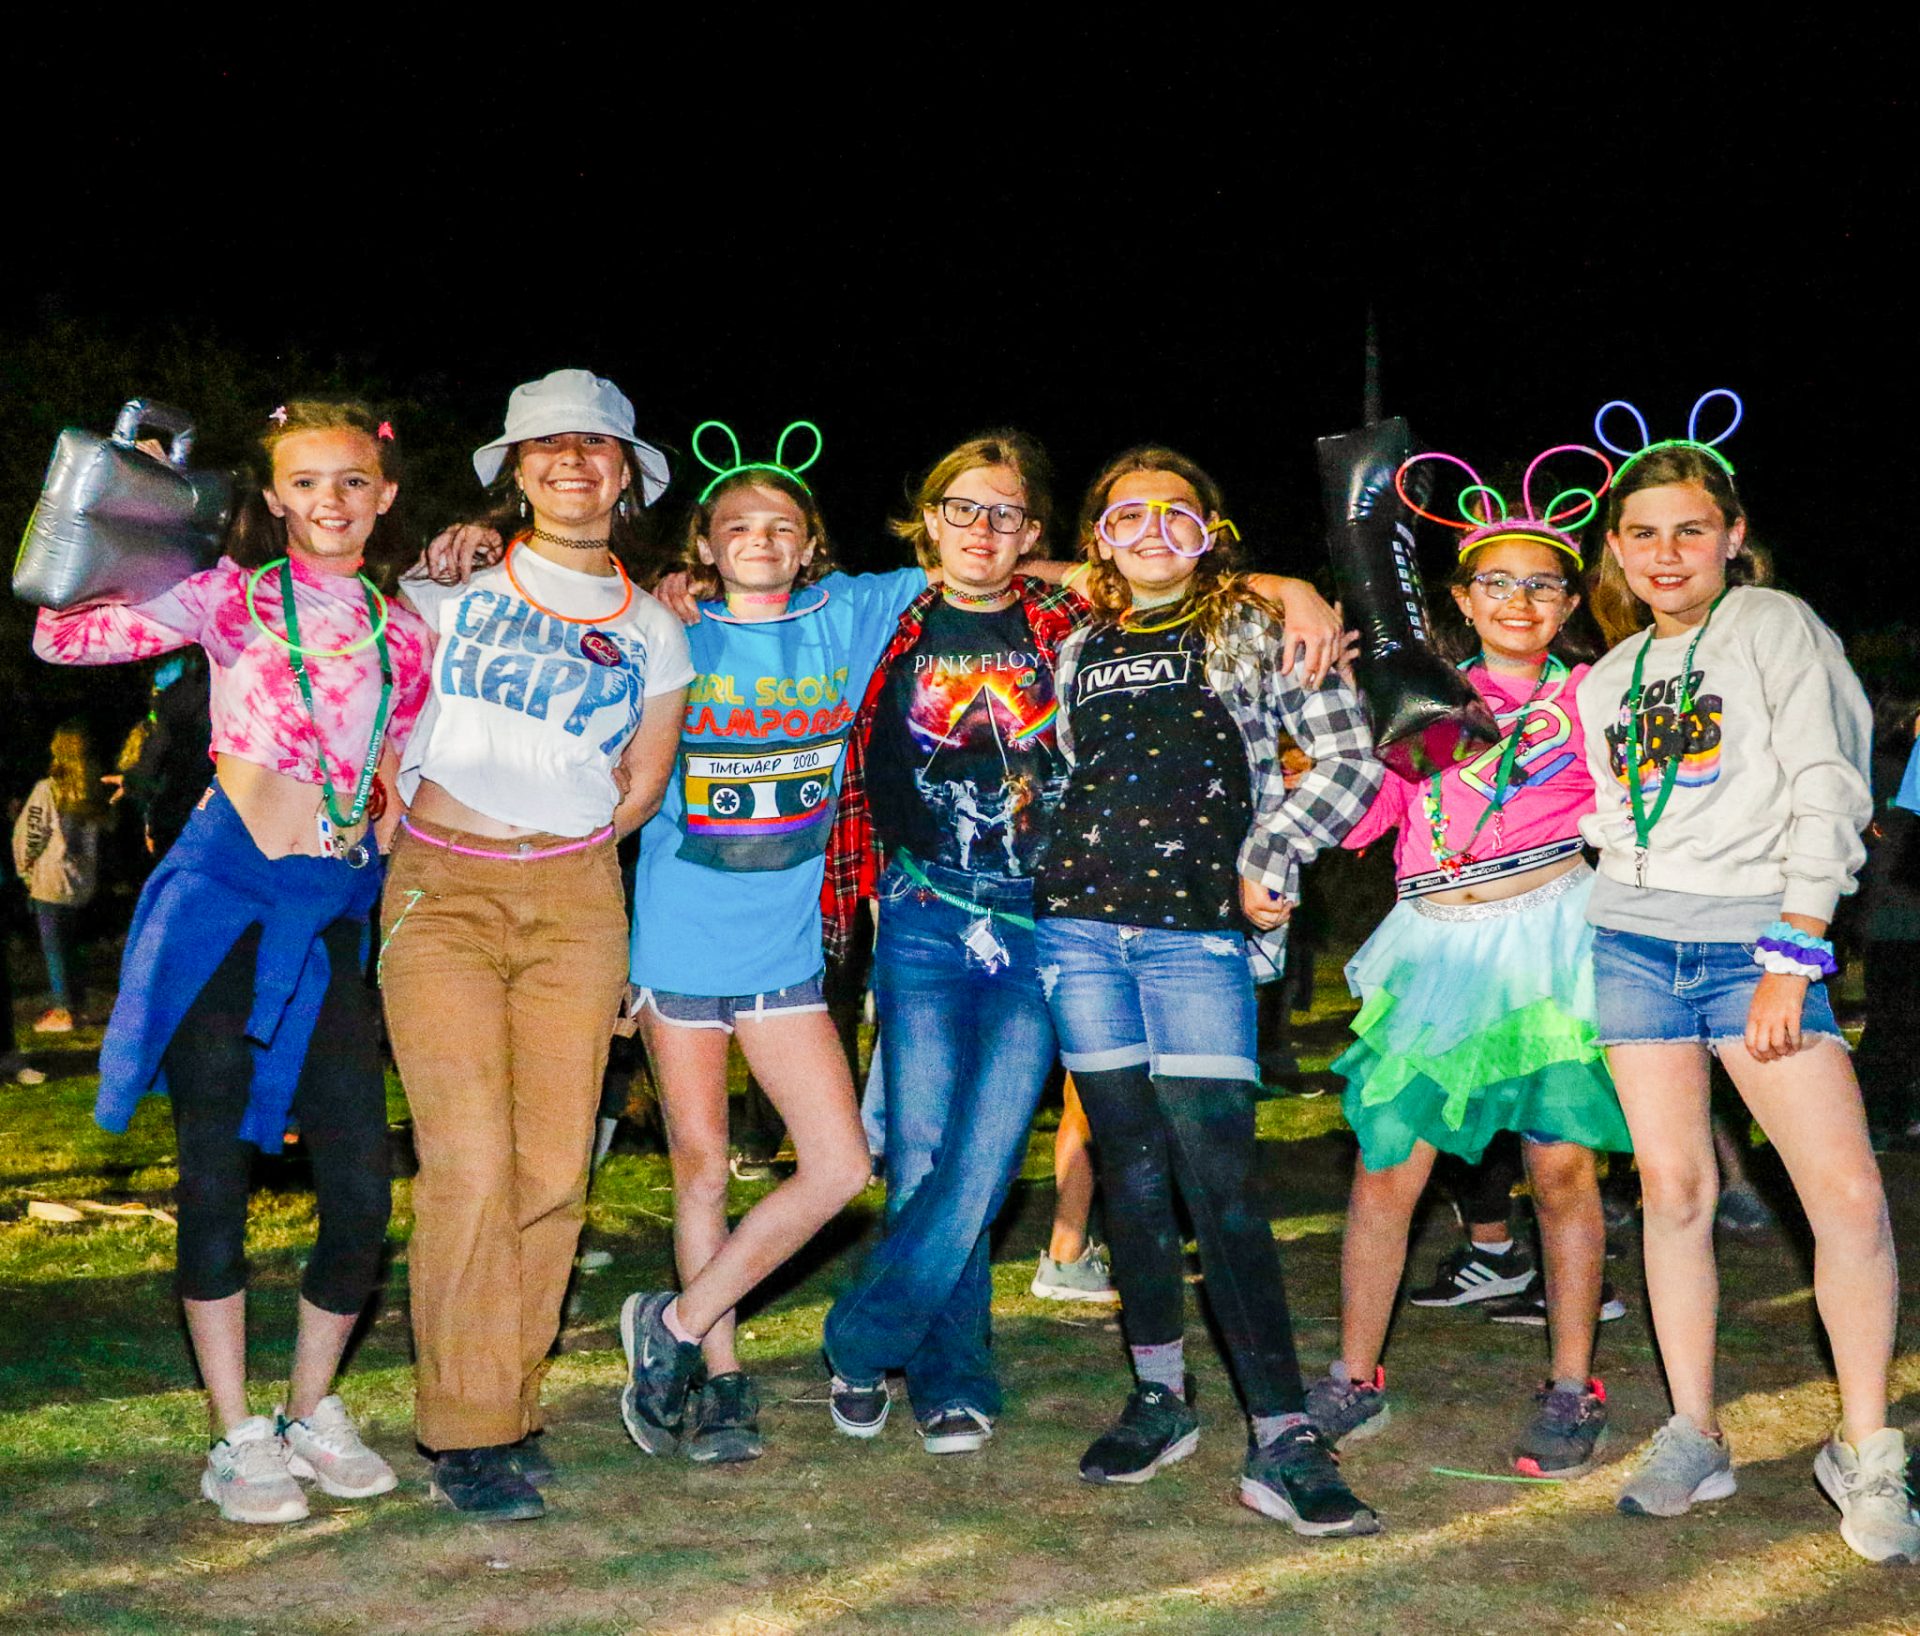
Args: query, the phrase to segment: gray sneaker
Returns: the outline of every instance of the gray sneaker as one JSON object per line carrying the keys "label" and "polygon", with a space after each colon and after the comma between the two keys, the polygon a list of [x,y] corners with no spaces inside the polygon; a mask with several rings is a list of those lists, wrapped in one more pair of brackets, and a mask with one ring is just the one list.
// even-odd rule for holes
{"label": "gray sneaker", "polygon": [[1384,1389],[1384,1367],[1377,1367],[1372,1382],[1350,1381],[1339,1362],[1331,1366],[1328,1375],[1314,1382],[1308,1391],[1306,1410],[1313,1426],[1331,1450],[1369,1439],[1386,1429],[1392,1418]]}
{"label": "gray sneaker", "polygon": [[1078,1260],[1062,1263],[1045,1254],[1040,1257],[1038,1267],[1030,1286],[1030,1293],[1037,1298],[1059,1301],[1114,1304],[1119,1298],[1111,1282],[1109,1264],[1102,1247],[1089,1242]]}
{"label": "gray sneaker", "polygon": [[1737,1485],[1731,1468],[1730,1444],[1724,1436],[1717,1441],[1704,1435],[1687,1417],[1676,1413],[1654,1436],[1645,1459],[1621,1491],[1616,1507],[1628,1515],[1672,1517],[1684,1514],[1696,1503],[1726,1498],[1734,1493]]}
{"label": "gray sneaker", "polygon": [[1876,1563],[1920,1563],[1920,1530],[1907,1484],[1907,1456],[1903,1433],[1887,1427],[1862,1442],[1857,1449],[1835,1434],[1817,1455],[1814,1470],[1819,1486],[1842,1513],[1841,1532],[1846,1543],[1861,1557]]}
{"label": "gray sneaker", "polygon": [[308,1501],[288,1467],[288,1452],[267,1416],[253,1416],[239,1423],[209,1449],[201,1479],[201,1496],[216,1505],[223,1520],[245,1524],[278,1524],[303,1520],[308,1514]]}

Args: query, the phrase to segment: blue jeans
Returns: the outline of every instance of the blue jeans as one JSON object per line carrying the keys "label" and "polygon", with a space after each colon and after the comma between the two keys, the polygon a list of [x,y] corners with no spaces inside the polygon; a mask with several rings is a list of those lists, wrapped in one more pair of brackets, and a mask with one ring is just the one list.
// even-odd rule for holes
{"label": "blue jeans", "polygon": [[[825,1320],[825,1349],[833,1371],[851,1383],[870,1386],[889,1369],[904,1369],[915,1414],[923,1421],[953,1406],[996,1416],[1003,1401],[991,1358],[989,1231],[1024,1156],[1033,1114],[1056,1053],[1053,1028],[1035,969],[1033,934],[994,915],[988,925],[1009,958],[990,965],[966,939],[985,916],[952,905],[908,880],[896,866],[881,879],[875,985],[885,1089],[886,1234]],[[926,866],[925,875],[942,891],[986,909],[1032,917],[1031,882]]]}
{"label": "blue jeans", "polygon": [[[1734,942],[1679,942],[1597,926],[1593,942],[1597,1033],[1603,1046],[1643,1043],[1714,1043],[1743,1040],[1751,1002],[1764,969],[1752,962],[1753,944]],[[1808,984],[1801,1019],[1803,1041],[1819,1034],[1842,1039],[1824,983]]]}
{"label": "blue jeans", "polygon": [[70,971],[71,940],[76,911],[72,906],[31,900],[47,971],[52,1004],[55,1008],[73,1010],[78,987]]}

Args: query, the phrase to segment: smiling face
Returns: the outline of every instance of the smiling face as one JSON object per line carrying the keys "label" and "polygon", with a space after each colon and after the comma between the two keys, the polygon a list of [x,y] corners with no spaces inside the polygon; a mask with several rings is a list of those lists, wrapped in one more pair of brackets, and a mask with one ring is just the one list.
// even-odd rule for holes
{"label": "smiling face", "polygon": [[923,511],[924,525],[938,552],[940,567],[946,584],[972,592],[992,592],[1009,586],[1020,558],[1038,542],[1041,524],[1029,517],[1018,533],[994,532],[987,508],[999,505],[1027,506],[1026,488],[1017,473],[1006,465],[979,466],[963,472],[947,484],[943,497],[975,501],[982,508],[965,528],[949,524],[938,506]]}
{"label": "smiling face", "polygon": [[792,497],[769,485],[749,483],[729,487],[714,499],[708,530],[695,541],[699,560],[714,567],[727,591],[769,594],[789,592],[802,567],[811,561],[817,545],[801,505]]}
{"label": "smiling face", "polygon": [[[1168,543],[1169,513],[1157,512],[1131,546],[1116,547],[1097,534],[1095,543],[1101,557],[1113,564],[1132,590],[1136,601],[1165,601],[1175,594],[1192,576],[1201,557],[1176,553]],[[1131,471],[1118,478],[1107,491],[1106,505],[1109,509],[1129,501],[1161,501],[1179,505],[1205,518],[1209,531],[1220,522],[1217,514],[1210,513],[1190,482],[1171,471]]]}
{"label": "smiling face", "polygon": [[348,574],[358,568],[377,518],[392,506],[399,487],[383,475],[379,444],[364,432],[349,429],[301,431],[278,439],[273,446],[273,484],[262,492],[269,511],[286,524],[288,554],[310,566]]}
{"label": "smiling face", "polygon": [[517,445],[516,479],[531,507],[536,525],[554,532],[574,534],[607,520],[631,479],[625,447],[618,439],[600,433],[563,433],[523,441]]}
{"label": "smiling face", "polygon": [[1727,582],[1727,565],[1742,549],[1747,531],[1744,517],[1729,526],[1717,501],[1698,483],[1680,482],[1638,489],[1623,500],[1616,527],[1607,533],[1607,547],[1617,561],[1631,591],[1652,610],[1657,634],[1668,635],[1693,627],[1703,620]]}
{"label": "smiling face", "polygon": [[1457,606],[1472,625],[1488,658],[1514,665],[1537,664],[1581,600],[1570,588],[1574,568],[1570,557],[1541,542],[1510,540],[1485,546],[1473,553],[1470,566],[1475,577],[1503,574],[1516,581],[1535,579],[1560,581],[1565,588],[1557,599],[1540,600],[1517,585],[1505,600],[1497,602],[1480,582],[1450,587]]}

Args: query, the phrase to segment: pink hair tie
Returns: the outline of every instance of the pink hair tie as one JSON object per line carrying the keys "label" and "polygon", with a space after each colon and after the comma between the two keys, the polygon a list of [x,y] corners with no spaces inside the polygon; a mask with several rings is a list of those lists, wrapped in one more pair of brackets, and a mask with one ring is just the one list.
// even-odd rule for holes
{"label": "pink hair tie", "polygon": [[395,436],[391,421],[382,420],[376,430],[376,438],[383,440],[392,441]]}
{"label": "pink hair tie", "polygon": [[270,412],[267,418],[277,425],[284,426],[288,418],[288,411],[285,405],[280,405]]}

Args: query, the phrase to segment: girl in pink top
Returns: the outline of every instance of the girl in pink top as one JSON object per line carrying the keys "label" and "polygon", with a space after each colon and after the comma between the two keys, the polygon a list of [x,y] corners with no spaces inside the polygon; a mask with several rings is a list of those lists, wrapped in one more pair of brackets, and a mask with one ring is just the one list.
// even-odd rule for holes
{"label": "girl in pink top", "polygon": [[[102,1048],[98,1121],[123,1131],[145,1094],[168,1094],[177,1141],[177,1285],[208,1399],[211,1440],[200,1489],[228,1521],[264,1525],[306,1516],[302,1479],[337,1497],[367,1497],[393,1488],[395,1473],[362,1441],[332,1383],[346,1342],[380,1276],[390,1201],[384,1077],[364,971],[370,910],[380,890],[379,843],[400,813],[389,800],[397,753],[427,697],[430,634],[412,610],[386,602],[361,567],[377,523],[398,495],[390,427],[358,404],[293,402],[274,412],[260,442],[267,483],[246,500],[229,557],[143,604],[88,604],[39,614],[35,650],[53,663],[102,664],[144,659],[197,642],[211,660],[215,780],[143,889],[128,938],[118,997]],[[277,1153],[290,1122],[297,1122],[314,1174],[320,1227],[303,1276],[290,1389],[273,1416],[250,1412],[245,1343],[247,1187],[255,1149]]]}
{"label": "girl in pink top", "polygon": [[1343,1245],[1342,1357],[1309,1395],[1310,1413],[1333,1443],[1374,1435],[1389,1421],[1380,1356],[1404,1267],[1410,1220],[1440,1150],[1476,1162],[1497,1132],[1522,1132],[1546,1256],[1553,1370],[1513,1451],[1515,1469],[1532,1476],[1572,1476],[1587,1469],[1605,1425],[1605,1388],[1589,1374],[1601,1287],[1605,1237],[1593,1150],[1631,1147],[1595,1032],[1588,899],[1592,883],[1576,825],[1593,801],[1574,689],[1586,669],[1554,651],[1575,608],[1580,552],[1554,503],[1490,523],[1490,491],[1476,487],[1450,592],[1475,641],[1462,669],[1494,714],[1503,736],[1491,747],[1436,733],[1424,745],[1426,770],[1418,780],[1394,775],[1343,845],[1358,849],[1395,831],[1399,903],[1346,968],[1361,1009],[1352,1026],[1357,1041],[1333,1066],[1347,1081],[1343,1109],[1361,1144]]}

